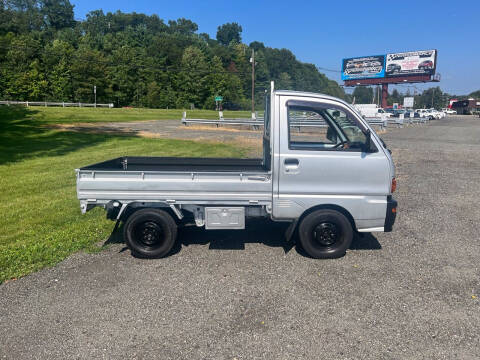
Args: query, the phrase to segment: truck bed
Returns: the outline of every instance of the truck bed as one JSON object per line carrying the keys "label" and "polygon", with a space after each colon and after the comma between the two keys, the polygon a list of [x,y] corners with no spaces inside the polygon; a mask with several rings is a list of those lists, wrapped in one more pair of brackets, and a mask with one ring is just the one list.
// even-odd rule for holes
{"label": "truck bed", "polygon": [[96,171],[164,171],[187,172],[266,172],[267,170],[263,164],[262,159],[215,158],[191,158],[169,157],[121,157],[91,165],[82,168],[79,170]]}
{"label": "truck bed", "polygon": [[124,203],[132,201],[174,201],[178,204],[218,204],[247,205],[253,203],[260,205],[267,205],[272,203],[272,188],[271,173],[262,165],[263,161],[259,159],[194,158],[142,157],[122,157],[114,159],[77,169],[77,195],[85,209],[104,204],[111,200],[118,200]]}

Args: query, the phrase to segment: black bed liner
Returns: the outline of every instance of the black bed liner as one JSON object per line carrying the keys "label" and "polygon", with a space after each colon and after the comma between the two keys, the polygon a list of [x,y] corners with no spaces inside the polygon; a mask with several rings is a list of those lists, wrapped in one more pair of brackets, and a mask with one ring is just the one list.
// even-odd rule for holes
{"label": "black bed liner", "polygon": [[263,159],[257,159],[221,158],[191,158],[169,157],[132,157],[122,157],[91,165],[82,168],[79,170],[114,171],[185,171],[200,172],[204,171],[235,172],[243,171],[260,172],[268,171],[263,164]]}

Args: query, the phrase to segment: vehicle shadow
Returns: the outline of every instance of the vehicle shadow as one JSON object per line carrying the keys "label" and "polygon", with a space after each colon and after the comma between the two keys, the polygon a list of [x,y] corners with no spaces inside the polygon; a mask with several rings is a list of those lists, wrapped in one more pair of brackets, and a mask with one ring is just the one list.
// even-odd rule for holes
{"label": "vehicle shadow", "polygon": [[356,233],[354,237],[351,245],[349,249],[352,250],[378,250],[382,249],[382,247],[380,243],[375,236],[371,233]]}
{"label": "vehicle shadow", "polygon": [[[348,250],[379,250],[382,248],[380,243],[378,241],[375,236],[370,233],[355,233],[351,244]],[[303,256],[309,258],[313,258],[307,254],[303,248],[299,244],[295,249],[297,253]],[[297,239],[295,237],[295,242]],[[296,243],[298,244],[298,240]]]}
{"label": "vehicle shadow", "polygon": [[82,148],[87,147],[106,141],[112,137],[105,134],[97,134],[63,131],[59,131],[46,126],[39,117],[39,111],[22,106],[0,106],[0,164],[11,163],[34,157],[63,155]]}
{"label": "vehicle shadow", "polygon": [[[207,231],[203,228],[196,227],[195,225],[179,227],[178,232],[178,238],[172,250],[167,256],[171,256],[180,252],[183,247],[194,245],[208,245],[210,250],[244,250],[247,243],[252,243],[263,244],[270,247],[281,247],[287,253],[294,248],[299,255],[310,258],[310,256],[299,246],[295,246],[298,242],[296,233],[289,242],[286,240],[285,233],[289,225],[288,223],[279,223],[268,220],[255,219],[247,221],[245,230],[215,230]],[[378,250],[382,248],[376,237],[369,233],[356,233],[349,250]],[[113,244],[123,244],[123,225],[115,227],[104,245]],[[126,246],[119,251],[122,252],[128,249]]]}
{"label": "vehicle shadow", "polygon": [[263,244],[270,247],[282,247],[285,253],[289,252],[294,246],[294,240],[287,242],[285,236],[285,232],[289,225],[288,223],[279,223],[268,220],[256,219],[251,219],[246,221],[246,226],[244,230],[215,230],[207,231],[203,228],[199,228],[195,226],[189,226],[180,229],[176,247],[172,251],[173,254],[181,250],[181,246],[200,245],[209,245],[209,250],[244,250],[247,243],[254,243]]}

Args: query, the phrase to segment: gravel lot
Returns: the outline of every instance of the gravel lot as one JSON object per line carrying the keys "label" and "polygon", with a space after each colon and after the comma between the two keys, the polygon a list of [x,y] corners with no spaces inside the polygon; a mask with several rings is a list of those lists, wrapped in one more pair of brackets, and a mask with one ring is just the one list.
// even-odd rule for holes
{"label": "gravel lot", "polygon": [[382,136],[393,151],[397,167],[399,184],[396,197],[399,202],[399,213],[393,233],[368,235],[355,240],[346,257],[334,260],[315,260],[305,257],[283,241],[284,225],[254,223],[245,231],[206,232],[192,227],[180,231],[181,244],[172,256],[157,260],[134,259],[122,243],[114,243],[98,255],[78,253],[57,266],[0,286],[0,358],[25,359],[157,358],[174,359],[480,359],[480,235],[477,227],[480,219],[480,118],[457,116],[421,125],[389,130]]}

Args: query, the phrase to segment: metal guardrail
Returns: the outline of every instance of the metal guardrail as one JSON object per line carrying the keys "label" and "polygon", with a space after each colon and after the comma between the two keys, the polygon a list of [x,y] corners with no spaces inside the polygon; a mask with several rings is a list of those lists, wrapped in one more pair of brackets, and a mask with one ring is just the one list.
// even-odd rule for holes
{"label": "metal guardrail", "polygon": [[[182,119],[182,124],[186,126],[189,124],[203,124],[216,125],[217,128],[221,125],[238,125],[251,126],[255,129],[264,126],[264,122],[263,118],[254,118],[250,119],[246,118],[242,118],[230,119],[221,117],[218,119],[188,119],[184,111]],[[424,118],[407,118],[403,119],[397,118],[385,118],[385,119],[373,117],[371,118],[363,118],[372,126],[379,126],[382,130],[387,128],[390,125],[396,125],[400,127],[405,124],[424,123],[428,122],[428,119]],[[310,127],[327,127],[326,122],[322,119],[310,117],[298,117],[291,119],[290,126],[295,128]]]}
{"label": "metal guardrail", "polygon": [[[209,124],[218,126],[221,125],[240,125],[253,126],[254,128],[263,127],[264,125],[264,118],[254,118],[250,119],[246,118],[224,118],[221,115],[219,119],[187,119],[185,111],[182,117],[182,124],[186,125],[191,124]],[[300,117],[292,119],[291,124],[292,127],[327,127],[327,125],[323,119],[314,118],[310,117]]]}
{"label": "metal guardrail", "polygon": [[[218,126],[221,125],[243,125],[257,127],[264,127],[264,119],[244,119],[240,118],[234,119],[226,119],[224,118],[216,120],[198,119],[182,119],[182,124],[186,125],[191,124],[210,124]],[[311,120],[297,119],[293,119],[290,123],[292,127],[327,127],[327,124],[322,120]]]}
{"label": "metal guardrail", "polygon": [[229,119],[223,118],[223,113],[219,111],[219,119],[187,119],[186,112],[183,112],[181,121],[183,125],[187,126],[189,124],[203,124],[216,125],[217,128],[220,125],[243,125],[252,126],[255,128],[265,125],[264,124],[263,118],[259,119],[259,118],[246,119],[248,118]]}
{"label": "metal guardrail", "polygon": [[0,101],[0,105],[23,105],[28,107],[31,106],[42,106],[46,107],[50,106],[59,107],[103,107],[112,108],[114,107],[113,103],[106,104],[94,103],[85,103],[77,102],[79,103],[63,102],[50,102],[42,101],[44,102],[34,101],[13,101],[7,100],[5,101]]}

